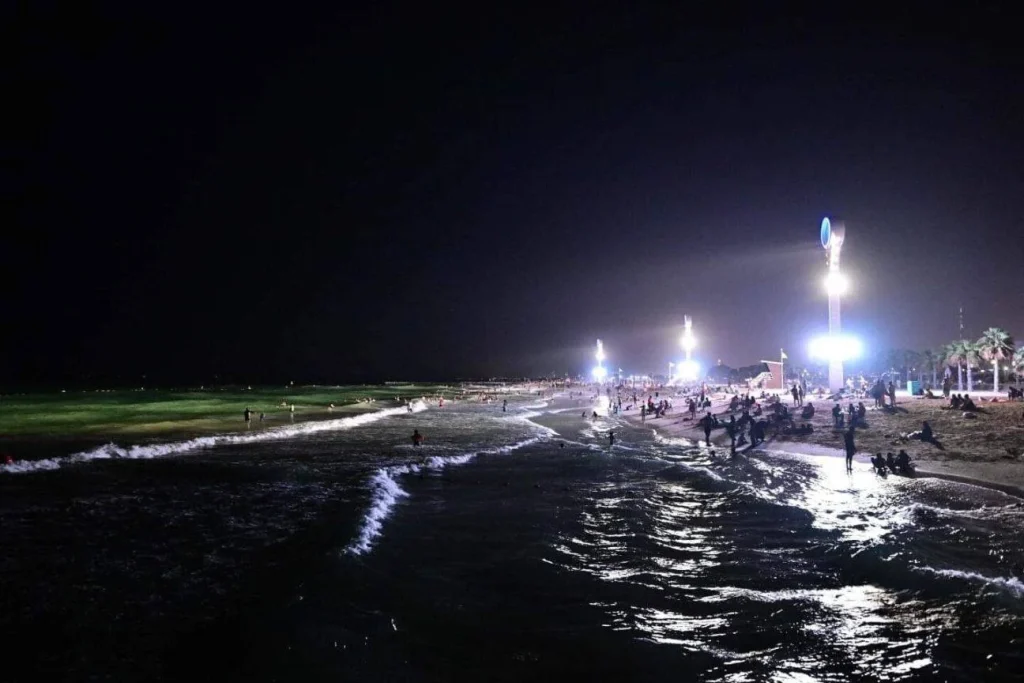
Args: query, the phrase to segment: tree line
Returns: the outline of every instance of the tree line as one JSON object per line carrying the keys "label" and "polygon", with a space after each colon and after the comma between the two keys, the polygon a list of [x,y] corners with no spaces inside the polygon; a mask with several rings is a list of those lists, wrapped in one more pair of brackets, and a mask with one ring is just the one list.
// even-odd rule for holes
{"label": "tree line", "polygon": [[915,372],[921,383],[930,374],[932,387],[938,386],[947,369],[956,374],[957,391],[965,391],[964,381],[966,377],[966,389],[968,393],[974,390],[974,370],[992,370],[994,391],[999,392],[1000,373],[1005,371],[1014,375],[1018,381],[1024,378],[1024,348],[1016,348],[1012,335],[1000,328],[993,327],[988,329],[976,340],[955,340],[936,348],[919,351],[907,349],[890,349],[879,362],[882,370],[897,369],[908,378]]}

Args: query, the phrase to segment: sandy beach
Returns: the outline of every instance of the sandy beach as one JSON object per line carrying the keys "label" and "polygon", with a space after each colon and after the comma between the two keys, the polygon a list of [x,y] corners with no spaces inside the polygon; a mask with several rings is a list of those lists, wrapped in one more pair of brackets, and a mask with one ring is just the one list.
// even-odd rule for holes
{"label": "sandy beach", "polygon": [[[963,418],[963,412],[946,409],[946,401],[897,394],[897,412],[879,411],[868,406],[867,426],[856,430],[857,461],[868,462],[873,453],[906,450],[915,464],[919,476],[939,476],[971,481],[1024,495],[1024,403],[980,402],[976,418]],[[815,428],[812,434],[799,436],[771,435],[756,449],[767,452],[773,450],[807,454],[842,456],[842,432],[832,429],[831,402],[809,398],[817,410],[811,420],[796,419],[796,424],[809,423]],[[703,433],[698,422],[690,422],[688,414],[684,414],[685,398],[673,397],[673,411],[661,418],[647,418],[644,424],[668,435],[703,441]],[[939,446],[915,440],[906,440],[905,435],[921,429],[924,420],[932,426]],[[716,393],[711,396],[713,413],[727,420],[730,393]],[[729,439],[723,428],[712,431],[712,444],[729,448]],[[641,423],[640,413],[629,411],[622,414],[635,423]],[[791,404],[788,395],[782,397],[787,407]]]}

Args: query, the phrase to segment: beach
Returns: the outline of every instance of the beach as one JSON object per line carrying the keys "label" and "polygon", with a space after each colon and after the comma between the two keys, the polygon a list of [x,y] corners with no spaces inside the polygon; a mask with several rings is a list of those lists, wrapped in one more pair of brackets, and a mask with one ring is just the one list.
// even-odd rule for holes
{"label": "beach", "polygon": [[[857,460],[867,462],[875,454],[906,450],[915,464],[919,475],[933,474],[972,480],[1003,489],[1010,487],[1024,494],[1024,403],[980,401],[976,418],[965,418],[963,411],[945,409],[947,401],[910,396],[898,391],[896,412],[875,410],[870,399],[864,403],[867,407],[866,427],[856,429]],[[797,453],[843,456],[843,432],[832,429],[831,402],[810,396],[804,402],[815,404],[815,414],[809,421],[795,417],[795,424],[810,423],[814,432],[806,435],[769,435],[759,449],[786,451]],[[685,399],[675,396],[672,411],[662,418],[647,418],[645,424],[668,435],[684,437],[696,441],[704,439],[700,424],[691,422],[684,413]],[[929,422],[941,447],[902,437],[921,429],[924,421]],[[711,393],[712,412],[727,420],[729,414],[727,408],[732,392]],[[712,444],[729,449],[729,439],[723,428],[712,431]],[[634,424],[641,421],[639,413],[623,412]],[[793,411],[791,395],[780,394],[783,403]]]}
{"label": "beach", "polygon": [[0,592],[10,680],[289,680],[521,681],[597,679],[675,681],[685,671],[698,681],[807,680],[850,681],[1019,680],[1019,644],[1024,640],[1024,550],[1018,541],[1024,501],[1005,492],[932,477],[875,477],[867,463],[857,462],[851,477],[830,454],[802,455],[775,443],[740,458],[696,445],[693,432],[666,433],[657,418],[642,424],[582,399],[537,384],[506,393],[468,392],[465,400],[430,401],[293,425],[112,448],[84,458],[55,452],[32,467],[0,467]]}

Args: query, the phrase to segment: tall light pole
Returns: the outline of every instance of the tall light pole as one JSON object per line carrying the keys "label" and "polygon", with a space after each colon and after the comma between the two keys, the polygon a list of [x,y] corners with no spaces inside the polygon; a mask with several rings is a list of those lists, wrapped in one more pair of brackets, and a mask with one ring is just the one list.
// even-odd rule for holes
{"label": "tall light pole", "polygon": [[606,377],[607,372],[603,365],[603,362],[606,357],[603,348],[603,342],[598,338],[596,345],[596,349],[595,356],[597,364],[593,370],[592,374],[599,384],[603,382]]}
{"label": "tall light pole", "polygon": [[695,346],[695,340],[692,331],[692,320],[690,316],[684,316],[684,331],[681,343],[685,353],[685,359],[687,362],[691,361],[692,351]]}
{"label": "tall light pole", "polygon": [[829,333],[831,352],[829,360],[829,389],[834,392],[841,390],[844,385],[843,357],[840,351],[841,319],[840,304],[842,294],[847,290],[847,282],[840,270],[840,255],[845,236],[845,225],[841,222],[833,222],[826,216],[822,221],[820,231],[821,242],[826,252],[827,269],[826,284],[828,293]]}

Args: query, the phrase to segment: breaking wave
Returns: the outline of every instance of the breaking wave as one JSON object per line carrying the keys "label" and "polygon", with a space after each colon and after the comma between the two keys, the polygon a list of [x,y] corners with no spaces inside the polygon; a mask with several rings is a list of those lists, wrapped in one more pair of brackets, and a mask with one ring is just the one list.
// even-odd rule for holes
{"label": "breaking wave", "polygon": [[403,475],[428,471],[440,471],[447,467],[466,464],[480,455],[503,455],[547,439],[547,434],[523,440],[512,445],[449,456],[430,456],[421,464],[408,464],[380,468],[371,477],[368,483],[371,492],[369,509],[363,517],[357,536],[343,551],[350,555],[361,555],[371,550],[374,540],[381,535],[384,520],[388,517],[398,500],[409,495],[396,480]]}
{"label": "breaking wave", "polygon": [[914,568],[918,571],[925,571],[939,576],[983,583],[987,585],[1010,591],[1020,597],[1024,597],[1024,581],[1014,577],[990,577],[974,572],[970,572],[951,569],[937,569],[926,566]]}
{"label": "breaking wave", "polygon": [[[251,433],[229,434],[200,437],[184,441],[137,445],[125,447],[110,443],[91,450],[58,457],[35,460],[22,460],[0,466],[0,472],[12,474],[25,474],[56,470],[62,467],[102,459],[149,459],[174,455],[221,446],[287,439],[297,436],[329,431],[345,430],[372,423],[388,417],[409,413],[408,407],[399,407],[331,420],[313,421],[279,427]],[[413,412],[420,412],[428,408],[421,400],[411,404]]]}

